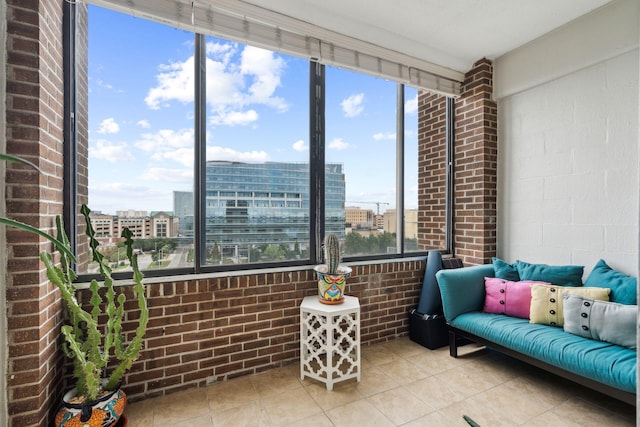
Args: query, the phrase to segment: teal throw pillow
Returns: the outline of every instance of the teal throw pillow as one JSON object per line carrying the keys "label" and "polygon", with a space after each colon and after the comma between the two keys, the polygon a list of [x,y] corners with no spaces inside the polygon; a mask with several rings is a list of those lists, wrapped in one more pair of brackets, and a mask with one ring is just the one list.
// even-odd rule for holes
{"label": "teal throw pillow", "polygon": [[547,282],[559,286],[571,286],[575,287],[582,286],[582,277],[584,270],[584,266],[575,266],[571,265],[561,266],[551,266],[544,264],[532,264],[521,261],[517,261],[516,266],[520,279],[528,281],[538,281]]}
{"label": "teal throw pillow", "polygon": [[590,287],[606,287],[611,289],[610,300],[617,303],[634,305],[637,304],[637,279],[633,277],[614,270],[602,259],[598,261],[586,280],[584,285]]}
{"label": "teal throw pillow", "polygon": [[496,279],[497,278],[516,282],[521,280],[517,269],[515,265],[510,264],[505,261],[495,257],[492,257],[492,262],[494,269]]}

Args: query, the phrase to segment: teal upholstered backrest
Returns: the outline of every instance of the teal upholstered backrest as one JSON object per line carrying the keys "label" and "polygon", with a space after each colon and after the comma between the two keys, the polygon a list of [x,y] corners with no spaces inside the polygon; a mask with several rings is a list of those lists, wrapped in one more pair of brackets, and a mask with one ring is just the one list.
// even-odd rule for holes
{"label": "teal upholstered backrest", "polygon": [[440,270],[436,275],[442,299],[443,307],[443,312],[448,323],[461,314],[472,311],[482,311],[485,299],[485,290],[484,277],[494,277],[494,267],[490,264],[485,265],[454,269]]}

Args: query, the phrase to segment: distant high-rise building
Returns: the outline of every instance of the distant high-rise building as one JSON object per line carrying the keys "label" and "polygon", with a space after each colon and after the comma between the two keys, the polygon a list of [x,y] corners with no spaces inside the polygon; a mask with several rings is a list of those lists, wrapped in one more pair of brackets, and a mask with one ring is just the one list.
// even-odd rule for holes
{"label": "distant high-rise building", "polygon": [[173,238],[177,236],[178,220],[171,213],[163,212],[154,212],[150,213],[146,211],[120,210],[115,216],[92,212],[91,219],[96,238],[103,243],[116,241],[120,241],[123,229],[128,228],[136,239],[145,239],[157,237]]}
{"label": "distant high-rise building", "polygon": [[[414,239],[417,238],[417,232],[418,226],[417,217],[418,209],[405,209],[404,222],[404,232],[405,238],[410,238]],[[384,232],[395,233],[397,232],[397,214],[395,209],[390,209],[384,212]]]}
{"label": "distant high-rise building", "polygon": [[91,211],[91,222],[94,229],[95,237],[98,239],[108,238],[116,236],[115,230],[117,226],[117,218],[112,215],[108,215]]}
{"label": "distant high-rise building", "polygon": [[179,191],[173,191],[173,197],[174,215],[178,220],[178,235],[181,237],[188,237],[192,238],[194,235],[194,203],[193,192]]}
{"label": "distant high-rise building", "polygon": [[373,220],[374,214],[372,210],[364,209],[357,207],[346,207],[346,223],[350,225],[353,229],[358,227],[363,228],[373,228]]}
{"label": "distant high-rise building", "polygon": [[384,214],[378,214],[374,215],[374,228],[380,230],[384,230]]}
{"label": "distant high-rise building", "polygon": [[[309,165],[305,163],[268,162],[259,164],[218,161],[208,161],[206,168],[206,239],[208,251],[217,251],[223,256],[242,262],[254,262],[250,255],[253,249],[260,247],[264,254],[264,246],[278,245],[287,250],[308,250],[310,217]],[[345,183],[342,164],[326,164],[325,169],[325,233],[335,233],[343,240],[345,233]]]}

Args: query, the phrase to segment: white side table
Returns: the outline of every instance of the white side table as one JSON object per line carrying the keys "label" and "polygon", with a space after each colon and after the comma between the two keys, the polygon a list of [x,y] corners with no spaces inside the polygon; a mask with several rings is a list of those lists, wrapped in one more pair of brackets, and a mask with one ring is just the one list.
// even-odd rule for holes
{"label": "white side table", "polygon": [[332,390],[334,383],[354,378],[359,382],[361,378],[360,329],[360,307],[358,298],[345,295],[343,304],[329,305],[320,303],[317,296],[304,297],[300,307],[300,350],[301,360],[300,364],[301,380],[306,376],[326,383],[327,390]]}

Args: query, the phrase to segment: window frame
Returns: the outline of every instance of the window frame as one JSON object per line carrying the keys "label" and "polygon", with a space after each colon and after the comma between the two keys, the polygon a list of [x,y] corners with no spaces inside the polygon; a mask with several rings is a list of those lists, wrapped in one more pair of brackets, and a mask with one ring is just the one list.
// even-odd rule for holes
{"label": "window frame", "polygon": [[[309,259],[230,265],[211,265],[206,263],[206,139],[207,129],[206,106],[206,35],[193,32],[194,38],[194,194],[194,267],[151,270],[144,270],[147,277],[159,277],[234,271],[261,270],[286,267],[299,267],[322,263],[322,245],[325,229],[325,92],[326,84],[324,64],[309,59],[309,202]],[[78,199],[86,200],[89,194],[79,194],[77,177],[78,169],[78,123],[79,113],[77,80],[79,75],[78,66],[78,3],[65,1],[64,16],[64,81],[65,87],[64,118],[64,211],[65,226],[73,251],[77,256],[79,243],[78,235],[79,225]],[[345,257],[344,262],[354,262],[396,259],[426,255],[427,250],[405,252],[404,160],[404,83],[398,82],[396,92],[396,217],[397,224],[396,243],[396,253]],[[446,208],[445,253],[451,253],[453,246],[453,119],[455,115],[453,98],[449,97],[446,104]],[[78,275],[78,281],[86,281],[95,278],[97,274],[83,273]],[[114,273],[115,279],[130,279],[131,272]],[[88,49],[88,43],[82,41],[81,45]],[[84,5],[87,16],[88,21],[88,6]]]}

